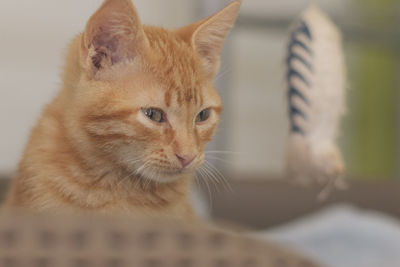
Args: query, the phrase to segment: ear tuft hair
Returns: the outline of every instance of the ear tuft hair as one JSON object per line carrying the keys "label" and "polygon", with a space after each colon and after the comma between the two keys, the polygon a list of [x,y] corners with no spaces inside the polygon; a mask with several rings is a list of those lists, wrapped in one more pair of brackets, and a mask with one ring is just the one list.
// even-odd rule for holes
{"label": "ear tuft hair", "polygon": [[134,7],[130,0],[106,0],[96,13],[90,19],[87,24],[82,40],[82,51],[81,55],[83,64],[90,74],[94,76],[99,72],[121,62],[132,60],[137,56],[139,50],[143,49],[147,41],[140,20]]}

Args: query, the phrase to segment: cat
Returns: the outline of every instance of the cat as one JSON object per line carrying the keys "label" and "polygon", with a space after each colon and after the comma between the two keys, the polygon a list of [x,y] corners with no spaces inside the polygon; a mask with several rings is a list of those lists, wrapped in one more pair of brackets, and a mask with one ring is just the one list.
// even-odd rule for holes
{"label": "cat", "polygon": [[164,216],[176,218],[196,218],[190,203],[190,188],[194,173],[204,160],[204,146],[210,141],[217,126],[222,107],[220,98],[213,86],[213,80],[218,71],[222,46],[236,19],[241,5],[240,1],[234,1],[216,14],[186,27],[170,30],[141,24],[138,14],[131,0],[106,0],[89,20],[84,31],[73,40],[68,50],[63,77],[63,86],[59,93],[44,110],[37,124],[32,131],[16,176],[13,180],[5,205],[9,208],[22,208],[34,211],[47,211],[96,212],[104,214],[117,213],[151,216]]}

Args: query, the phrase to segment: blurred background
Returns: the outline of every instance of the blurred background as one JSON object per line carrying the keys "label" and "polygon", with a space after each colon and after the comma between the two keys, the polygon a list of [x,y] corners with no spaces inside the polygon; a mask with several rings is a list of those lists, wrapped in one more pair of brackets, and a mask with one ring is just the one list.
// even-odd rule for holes
{"label": "blurred background", "polygon": [[[276,227],[334,203],[347,203],[357,207],[376,211],[399,218],[400,188],[398,181],[400,170],[399,94],[400,80],[400,33],[398,25],[400,21],[400,0],[315,0],[343,32],[348,74],[347,104],[349,112],[342,122],[339,141],[347,166],[347,173],[351,186],[349,191],[335,192],[324,202],[316,202],[316,196],[319,189],[295,187],[281,181],[284,176],[284,154],[288,128],[287,108],[283,86],[285,49],[290,25],[309,4],[308,0],[244,0],[238,21],[224,48],[221,70],[216,80],[216,87],[222,96],[224,109],[221,125],[209,150],[221,152],[208,158],[229,181],[233,190],[224,188],[206,193],[208,202],[205,213],[210,213],[214,217],[256,228]],[[50,101],[60,87],[60,74],[67,45],[74,35],[82,31],[88,18],[101,4],[102,0],[43,0],[39,1],[23,0],[0,0],[0,7],[0,177],[10,178],[15,171],[31,128],[35,123],[44,105]],[[133,0],[144,23],[171,28],[183,26],[212,14],[227,4],[229,0]],[[329,220],[347,227],[366,220],[368,216],[360,217],[350,209],[340,209],[313,219],[313,223]],[[339,264],[334,266],[395,266],[375,260],[376,265]],[[372,223],[362,229],[374,231],[378,226]],[[400,231],[395,226],[396,235],[400,241]],[[387,230],[387,224],[382,223],[379,227]],[[381,242],[374,243],[389,251]],[[308,232],[302,228],[311,237],[316,234]],[[371,237],[369,243],[377,241]],[[343,240],[337,244],[343,247]]]}
{"label": "blurred background", "polygon": [[[254,1],[244,1],[238,22],[226,45],[220,74],[215,82],[222,96],[225,107],[221,126],[210,150],[228,151],[232,153],[218,154],[223,160],[214,160],[220,170],[235,173],[238,178],[278,176],[283,174],[285,144],[288,126],[283,80],[283,62],[289,25],[308,4],[308,0]],[[394,0],[377,1],[371,0],[320,0],[320,6],[343,31],[348,69],[348,115],[343,122],[339,141],[347,164],[348,176],[360,179],[395,179],[399,172],[398,111],[399,61],[398,49],[400,40],[397,24],[399,20],[399,2]],[[83,29],[88,18],[100,4],[102,0],[88,0],[83,2],[78,0],[62,1],[43,0],[39,2],[24,0],[19,1],[1,0],[0,5],[0,28],[1,38],[0,61],[0,116],[2,128],[0,142],[0,173],[11,174],[15,169],[30,130],[34,124],[44,104],[50,101],[58,90],[65,49],[72,37]],[[227,0],[205,0],[201,1],[187,0],[154,1],[136,0],[135,4],[144,23],[170,27],[179,27],[214,13],[230,1]]]}

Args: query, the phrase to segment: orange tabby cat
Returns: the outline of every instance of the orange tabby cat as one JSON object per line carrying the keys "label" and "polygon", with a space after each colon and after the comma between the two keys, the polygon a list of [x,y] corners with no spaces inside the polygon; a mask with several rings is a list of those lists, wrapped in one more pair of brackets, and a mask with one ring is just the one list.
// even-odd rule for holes
{"label": "orange tabby cat", "polygon": [[70,46],[63,78],[63,87],[59,94],[46,108],[36,127],[34,128],[6,203],[7,207],[22,207],[37,211],[93,211],[107,213],[120,212],[132,214],[180,217],[188,218],[194,215],[189,200],[190,184],[194,171],[203,161],[205,144],[210,140],[216,127],[221,109],[220,99],[212,84],[219,67],[219,56],[223,43],[238,14],[241,1],[235,1],[214,16],[180,29],[170,30],[149,26],[143,26],[130,0],[105,0],[102,6],[90,19],[84,32],[76,37]]}

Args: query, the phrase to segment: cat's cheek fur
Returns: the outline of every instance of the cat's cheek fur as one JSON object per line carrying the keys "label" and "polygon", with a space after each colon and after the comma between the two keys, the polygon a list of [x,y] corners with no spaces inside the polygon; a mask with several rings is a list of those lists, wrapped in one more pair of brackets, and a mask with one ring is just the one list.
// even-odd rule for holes
{"label": "cat's cheek fur", "polygon": [[208,143],[212,138],[215,132],[217,125],[218,124],[215,124],[210,127],[208,127],[199,131],[199,137],[202,143]]}

